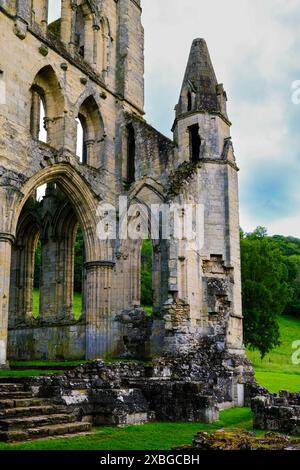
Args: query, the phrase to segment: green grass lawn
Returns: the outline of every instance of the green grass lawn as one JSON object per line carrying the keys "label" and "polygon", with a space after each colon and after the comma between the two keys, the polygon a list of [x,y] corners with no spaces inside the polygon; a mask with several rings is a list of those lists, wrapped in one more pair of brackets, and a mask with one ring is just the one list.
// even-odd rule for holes
{"label": "green grass lawn", "polygon": [[[74,292],[73,303],[73,311],[75,319],[78,320],[80,319],[82,312],[82,297],[81,293]],[[39,316],[39,291],[38,289],[34,289],[33,296],[33,317],[36,318]]]}
{"label": "green grass lawn", "polygon": [[149,423],[139,426],[113,427],[103,427],[95,428],[93,433],[89,435],[56,439],[51,440],[47,439],[17,444],[10,444],[0,443],[0,450],[169,450],[177,446],[184,445],[190,445],[195,434],[200,431],[214,431],[221,428],[230,429],[247,429],[252,430],[252,418],[251,411],[247,408],[228,409],[220,413],[220,420],[212,424],[208,425],[201,423]]}
{"label": "green grass lawn", "polygon": [[293,392],[300,391],[300,364],[295,366],[292,362],[292,354],[296,351],[292,349],[292,343],[297,340],[300,340],[300,318],[299,320],[293,317],[283,316],[279,318],[280,322],[281,345],[275,349],[262,360],[258,351],[247,351],[247,354],[254,367],[256,377],[258,382],[273,392],[277,392],[282,389],[287,389]]}

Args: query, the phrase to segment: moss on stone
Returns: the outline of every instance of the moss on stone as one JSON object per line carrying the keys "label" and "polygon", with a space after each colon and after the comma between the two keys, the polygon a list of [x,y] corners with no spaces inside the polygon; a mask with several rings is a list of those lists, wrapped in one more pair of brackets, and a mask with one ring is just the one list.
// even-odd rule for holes
{"label": "moss on stone", "polygon": [[169,185],[167,195],[169,200],[177,196],[181,193],[183,188],[192,178],[196,174],[197,170],[201,167],[201,162],[194,162],[184,161],[170,174],[169,179]]}

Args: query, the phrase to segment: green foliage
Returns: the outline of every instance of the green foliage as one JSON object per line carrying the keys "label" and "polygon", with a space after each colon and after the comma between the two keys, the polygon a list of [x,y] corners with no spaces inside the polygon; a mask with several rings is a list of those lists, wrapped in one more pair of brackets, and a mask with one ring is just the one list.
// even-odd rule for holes
{"label": "green foliage", "polygon": [[60,18],[56,20],[48,25],[48,31],[49,31],[55,36],[58,38],[60,38],[61,28],[61,20]]}
{"label": "green foliage", "polygon": [[264,228],[259,227],[252,233],[243,235],[241,242],[242,280],[243,305],[244,321],[244,333],[246,345],[251,348],[258,349],[263,357],[271,350],[275,347],[279,345],[279,336],[278,316],[283,313],[292,296],[292,290],[288,283],[288,270],[283,256],[275,241],[268,237]]}
{"label": "green foliage", "polygon": [[201,163],[199,162],[184,161],[170,174],[169,179],[169,186],[167,194],[168,198],[171,199],[179,195],[183,187],[189,183],[189,182],[197,172],[197,170],[201,167]]}
{"label": "green foliage", "polygon": [[300,317],[300,240],[296,238],[292,237],[286,237],[278,235],[271,237],[276,243],[284,257],[285,263],[287,267],[288,271],[288,282],[292,290],[292,294],[291,298],[286,307],[285,313],[289,315],[294,315]]}
{"label": "green foliage", "polygon": [[39,288],[40,282],[40,274],[41,256],[41,245],[40,240],[38,240],[35,255],[34,274],[34,286],[35,288]]}
{"label": "green foliage", "polygon": [[[73,310],[74,316],[76,320],[79,320],[82,314],[82,298],[81,293],[76,292],[74,293],[73,302]],[[39,316],[39,291],[38,289],[34,289],[33,294],[33,317],[36,318]]]}
{"label": "green foliage", "polygon": [[144,240],[142,247],[141,256],[141,304],[147,306],[153,306],[152,276],[152,240]]}
{"label": "green foliage", "polygon": [[255,371],[255,375],[258,382],[272,392],[278,392],[279,390],[286,389],[292,392],[296,392],[300,390],[300,366],[292,363],[292,355],[296,350],[292,348],[293,342],[300,339],[300,321],[294,317],[283,316],[278,316],[278,321],[280,332],[280,345],[270,352],[262,359],[259,350],[247,350],[247,356],[250,359]]}

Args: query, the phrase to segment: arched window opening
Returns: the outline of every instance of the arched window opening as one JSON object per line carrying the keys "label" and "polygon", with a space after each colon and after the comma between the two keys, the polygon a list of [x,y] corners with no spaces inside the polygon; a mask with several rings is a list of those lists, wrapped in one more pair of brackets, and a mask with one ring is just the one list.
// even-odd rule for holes
{"label": "arched window opening", "polygon": [[131,184],[136,181],[135,180],[135,155],[136,151],[135,138],[135,132],[133,127],[131,123],[127,127],[127,184]]}
{"label": "arched window opening", "polygon": [[48,26],[48,31],[49,31],[53,34],[58,37],[60,37],[61,31],[61,0],[48,0],[48,16],[47,20]]}
{"label": "arched window opening", "polygon": [[[30,127],[31,133],[34,139],[43,141],[55,148],[60,148],[63,140],[63,122],[64,98],[56,74],[51,66],[45,66],[39,71],[34,80],[31,89],[31,116]],[[43,130],[45,126],[47,128]]]}
{"label": "arched window opening", "polygon": [[80,107],[77,119],[77,149],[76,153],[82,163],[87,164],[96,168],[100,168],[103,163],[103,148],[105,136],[104,131],[103,121],[96,102],[94,98],[91,96],[84,101]]}
{"label": "arched window opening", "polygon": [[36,191],[36,200],[39,202],[43,199],[46,193],[47,184],[46,186],[46,184],[42,184],[44,185],[39,186]]}
{"label": "arched window opening", "polygon": [[200,125],[197,124],[193,125],[188,128],[189,132],[190,152],[190,160],[193,162],[197,162],[200,160],[201,140],[199,133],[199,126]]}
{"label": "arched window opening", "polygon": [[31,134],[34,139],[39,140],[47,144],[47,132],[45,124],[46,120],[45,103],[45,97],[42,89],[34,86],[32,88],[32,93],[31,116],[31,125],[30,123],[31,130]]}
{"label": "arched window opening", "polygon": [[86,164],[87,162],[87,147],[86,142],[87,138],[86,133],[86,123],[85,119],[83,115],[79,114],[78,118],[76,118],[77,128],[77,135],[76,150],[76,154],[79,158],[80,162]]}
{"label": "arched window opening", "polygon": [[187,111],[192,111],[192,96],[190,91],[188,91],[187,98]]}
{"label": "arched window opening", "polygon": [[153,281],[153,273],[152,275],[153,267],[153,262],[152,241],[147,239],[143,241],[141,252],[141,306],[148,314],[152,314],[153,304],[153,289],[152,285]]}

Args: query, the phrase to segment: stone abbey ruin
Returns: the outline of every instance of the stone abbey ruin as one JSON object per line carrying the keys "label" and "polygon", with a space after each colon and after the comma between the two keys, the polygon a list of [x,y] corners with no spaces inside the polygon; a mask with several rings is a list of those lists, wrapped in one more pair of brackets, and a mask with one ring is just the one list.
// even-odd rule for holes
{"label": "stone abbey ruin", "polygon": [[[237,167],[230,135],[230,121],[226,111],[226,93],[217,80],[205,41],[198,38],[193,42],[177,106],[172,141],[150,126],[144,119],[144,58],[140,0],[61,0],[61,18],[48,25],[47,0],[0,0],[0,336],[0,368],[9,367],[9,360],[96,360],[62,376],[21,380],[1,386],[8,406],[13,394],[26,406],[50,401],[49,407],[70,407],[82,416],[92,416],[95,423],[132,423],[155,419],[214,420],[220,408],[244,405],[245,382],[252,379],[252,370],[244,354],[242,325]],[[203,246],[199,252],[186,238],[153,239],[153,315],[149,316],[142,310],[140,298],[142,240],[128,238],[102,239],[98,236],[99,204],[106,202],[117,208],[120,195],[127,198],[130,221],[138,221],[141,214],[130,210],[136,203],[148,215],[152,205],[173,204],[204,207]],[[83,308],[81,319],[76,319],[73,312],[74,246],[78,225],[82,231],[84,241]],[[38,241],[41,247],[40,302],[38,318],[33,316],[33,286],[35,253]],[[122,358],[139,359],[136,363],[106,365],[99,359]],[[8,424],[1,428],[5,439],[17,429]],[[44,197],[38,198],[39,187],[46,186]],[[22,429],[13,439],[28,437]],[[81,128],[82,140],[80,152],[77,144]],[[189,215],[182,211],[182,220]],[[86,429],[90,422],[81,422]]]}

